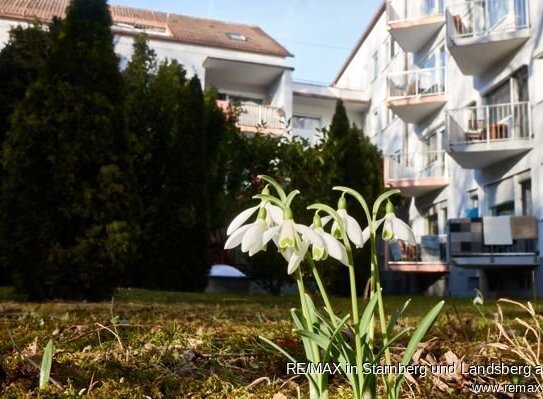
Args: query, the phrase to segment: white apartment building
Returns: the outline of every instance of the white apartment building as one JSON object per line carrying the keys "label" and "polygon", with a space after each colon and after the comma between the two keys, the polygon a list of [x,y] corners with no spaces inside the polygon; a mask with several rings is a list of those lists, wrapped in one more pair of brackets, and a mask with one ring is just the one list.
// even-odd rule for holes
{"label": "white apartment building", "polygon": [[534,289],[543,296],[543,275],[540,255],[543,248],[543,240],[537,240],[543,229],[543,0],[386,0],[379,10],[335,79],[333,87],[360,90],[371,103],[361,122],[366,133],[385,155],[385,184],[400,189],[407,202],[406,216],[419,240],[418,247],[395,241],[385,249],[384,273],[387,289],[392,292],[419,293],[472,297],[476,288],[491,296],[509,295],[530,296]]}
{"label": "white apartment building", "polygon": [[[266,132],[281,135],[289,123],[295,134],[312,139],[317,129],[330,125],[337,99],[343,98],[351,122],[356,123],[385,154],[384,177],[387,186],[398,188],[406,200],[405,214],[420,241],[415,246],[396,241],[384,249],[383,280],[389,292],[418,293],[472,297],[476,287],[488,295],[531,295],[534,285],[539,295],[543,295],[543,275],[540,256],[543,244],[538,238],[543,232],[543,150],[543,118],[543,0],[385,0],[330,86],[294,81],[287,61],[292,54],[258,27],[119,6],[111,6],[117,52],[124,63],[131,56],[134,35],[145,32],[159,57],[179,60],[188,73],[199,75],[204,88],[217,87],[223,105],[232,100],[241,103],[240,129],[253,133],[263,121]],[[62,16],[70,0],[0,0],[0,47],[6,41],[9,28],[36,20],[49,21],[54,16]]]}
{"label": "white apartment building", "polygon": [[[226,108],[233,101],[241,105],[241,112],[239,116],[239,128],[248,134],[260,130],[268,134],[281,135],[288,127],[296,134],[312,140],[317,129],[330,125],[338,96],[343,96],[350,117],[357,120],[367,110],[368,102],[362,99],[362,93],[355,90],[340,90],[336,88],[308,83],[295,83],[292,79],[293,68],[288,66],[288,59],[294,55],[257,26],[184,16],[168,13],[122,6],[110,5],[115,37],[115,48],[124,67],[131,56],[133,39],[137,34],[144,33],[148,36],[150,45],[156,52],[159,59],[175,59],[184,66],[189,77],[195,74],[201,79],[204,90],[214,87],[219,91],[220,105]],[[0,0],[0,48],[6,43],[9,31],[13,26],[31,23],[35,21],[50,22],[54,16],[63,17],[70,0]]]}

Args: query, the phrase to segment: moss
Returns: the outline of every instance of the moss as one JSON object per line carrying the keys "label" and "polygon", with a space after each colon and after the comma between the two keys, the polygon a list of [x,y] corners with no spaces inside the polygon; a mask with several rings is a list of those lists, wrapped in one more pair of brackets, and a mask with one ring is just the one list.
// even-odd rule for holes
{"label": "moss", "polygon": [[[169,398],[260,399],[280,392],[289,397],[297,397],[297,389],[307,390],[303,378],[290,379],[285,373],[285,359],[263,344],[257,336],[266,336],[301,358],[303,351],[289,317],[289,308],[297,306],[297,297],[234,296],[170,293],[128,289],[120,291],[112,302],[96,303],[74,302],[29,303],[10,298],[0,299],[0,336],[9,338],[0,340],[0,398],[75,398],[81,391],[87,398]],[[459,358],[465,355],[467,362],[484,363],[486,359],[480,357],[481,349],[495,331],[491,322],[483,322],[469,300],[449,300],[430,336],[437,338],[427,351],[437,359],[451,349]],[[29,363],[28,358],[39,364],[44,346],[52,337],[56,347],[51,376],[63,386],[62,390],[51,385],[45,391],[37,392],[38,370]],[[422,316],[435,302],[435,298],[414,298],[407,314],[401,321],[402,327],[415,327]],[[429,398],[448,397],[445,393],[434,389],[432,380],[421,380],[413,392]],[[350,389],[341,376],[332,380],[331,397],[341,399],[350,398]],[[406,299],[399,297],[386,297],[389,314]],[[336,298],[334,303],[343,313],[349,310],[347,299]],[[503,305],[508,320],[522,315],[514,308]],[[490,321],[496,305],[491,302],[484,305]],[[394,352],[400,353],[405,340],[398,343]],[[454,390],[454,398],[470,397]],[[487,356],[499,356],[499,353],[488,351]]]}

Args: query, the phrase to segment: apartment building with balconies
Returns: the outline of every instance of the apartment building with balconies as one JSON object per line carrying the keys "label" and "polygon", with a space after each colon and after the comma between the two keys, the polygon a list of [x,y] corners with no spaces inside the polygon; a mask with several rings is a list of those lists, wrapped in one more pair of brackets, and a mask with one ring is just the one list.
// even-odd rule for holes
{"label": "apartment building with balconies", "polygon": [[543,248],[543,240],[538,239],[543,232],[543,98],[543,0],[385,0],[333,82],[335,87],[360,89],[371,101],[364,119],[364,130],[385,155],[384,179],[387,185],[398,189],[406,199],[405,215],[418,238],[417,245],[401,242],[390,242],[384,249],[384,278],[388,291],[461,296],[473,296],[475,287],[490,295],[532,295],[534,286],[539,295],[543,295],[543,275],[540,255]]}

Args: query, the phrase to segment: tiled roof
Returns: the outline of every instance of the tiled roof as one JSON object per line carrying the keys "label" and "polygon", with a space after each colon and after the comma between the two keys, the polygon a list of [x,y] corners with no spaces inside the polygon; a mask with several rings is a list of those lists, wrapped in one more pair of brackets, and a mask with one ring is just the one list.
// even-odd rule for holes
{"label": "tiled roof", "polygon": [[[150,37],[190,44],[230,49],[283,57],[293,56],[286,49],[258,27],[254,26],[199,18],[116,5],[110,5],[115,31],[127,34],[133,33],[126,27],[137,25],[146,28],[147,33]],[[55,16],[64,17],[66,8],[71,0],[0,0],[0,18],[30,21],[37,19],[43,21],[49,21]],[[228,37],[228,33],[237,35],[246,40],[235,40]]]}

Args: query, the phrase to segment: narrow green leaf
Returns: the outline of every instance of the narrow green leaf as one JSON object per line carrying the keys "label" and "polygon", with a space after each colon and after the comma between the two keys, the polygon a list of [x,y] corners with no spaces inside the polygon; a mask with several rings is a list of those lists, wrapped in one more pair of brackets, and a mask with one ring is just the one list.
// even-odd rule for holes
{"label": "narrow green leaf", "polygon": [[373,295],[373,296],[365,307],[364,311],[360,320],[359,329],[360,336],[362,337],[366,335],[370,326],[370,323],[377,303],[378,295]]}
{"label": "narrow green leaf", "polygon": [[[265,337],[259,336],[259,340],[260,339],[272,347],[280,353],[282,354],[293,363],[298,363],[296,359],[282,348],[281,347]],[[305,374],[305,376],[311,384],[312,384],[316,387],[318,387],[318,385],[311,375],[307,374]]]}
{"label": "narrow green leaf", "polygon": [[53,341],[49,339],[49,341],[45,348],[42,360],[40,369],[39,384],[39,388],[40,390],[44,388],[48,385],[49,381],[54,351]]}
{"label": "narrow green leaf", "polygon": [[389,321],[387,329],[387,334],[389,337],[392,333],[393,329],[404,312],[412,300],[409,298],[403,305],[402,307],[398,308]]}
{"label": "narrow green leaf", "polygon": [[416,349],[416,347],[421,341],[435,321],[441,310],[445,302],[441,301],[432,308],[420,323],[413,335],[409,343],[402,359],[401,364],[408,365]]}
{"label": "narrow green leaf", "polygon": [[[445,302],[441,301],[431,309],[420,323],[413,335],[407,347],[401,362],[401,364],[405,366],[409,364],[417,346],[421,341],[431,327],[435,321],[441,310]],[[400,390],[401,383],[405,375],[401,374],[396,377],[396,385],[395,390],[397,398]]]}

